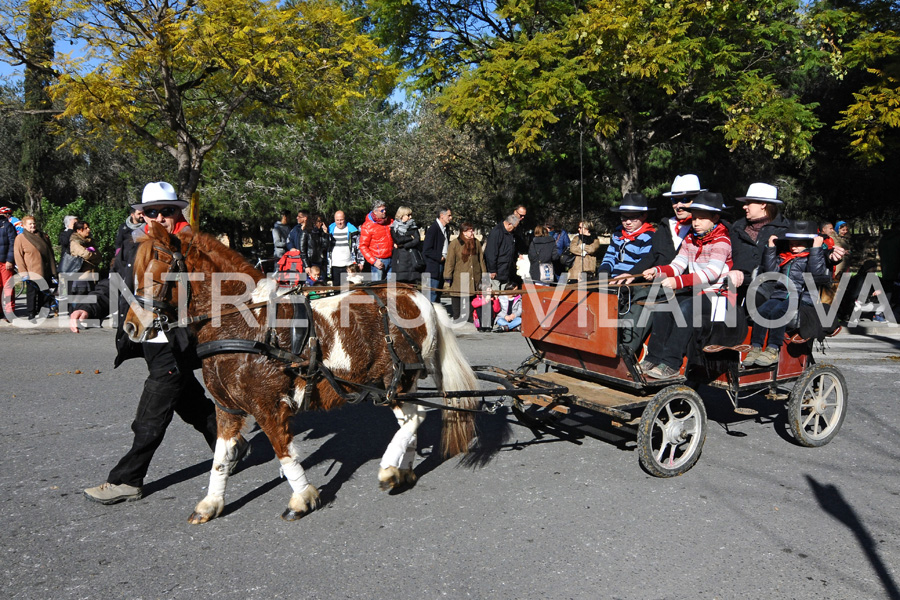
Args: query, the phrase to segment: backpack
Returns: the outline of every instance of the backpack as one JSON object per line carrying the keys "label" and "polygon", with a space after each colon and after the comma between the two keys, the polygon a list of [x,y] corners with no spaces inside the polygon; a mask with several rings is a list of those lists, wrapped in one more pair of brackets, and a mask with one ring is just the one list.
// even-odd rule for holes
{"label": "backpack", "polygon": [[279,260],[278,265],[278,271],[275,278],[279,286],[284,287],[293,287],[302,282],[306,282],[306,277],[300,253],[298,249],[291,249],[284,254]]}

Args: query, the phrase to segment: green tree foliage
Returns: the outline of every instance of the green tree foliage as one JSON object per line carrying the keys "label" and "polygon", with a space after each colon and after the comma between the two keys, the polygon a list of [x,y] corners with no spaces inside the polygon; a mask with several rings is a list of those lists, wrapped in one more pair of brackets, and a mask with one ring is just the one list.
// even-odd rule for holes
{"label": "green tree foliage", "polygon": [[[91,235],[102,258],[102,264],[104,268],[108,267],[115,253],[115,238],[119,227],[125,220],[128,215],[128,205],[114,208],[105,205],[88,202],[86,198],[77,198],[73,202],[60,206],[47,206],[39,226],[48,235],[55,245],[59,235],[63,227],[63,218],[67,215],[77,215],[91,226]],[[58,259],[60,249],[54,245]]]}
{"label": "green tree foliage", "polygon": [[327,121],[310,119],[300,122],[262,122],[258,119],[240,119],[224,141],[223,150],[210,161],[204,173],[205,198],[200,213],[227,219],[239,219],[269,227],[281,208],[292,210],[303,208],[326,215],[340,208],[349,215],[362,217],[375,199],[394,199],[395,193],[387,178],[392,164],[391,148],[405,126],[404,115],[385,107],[375,100],[351,102],[346,119]]}
{"label": "green tree foliage", "polygon": [[25,190],[19,170],[19,158],[21,154],[21,141],[23,110],[23,100],[21,96],[21,89],[9,84],[3,84],[0,88],[0,206],[7,206],[11,207],[24,206]]}
{"label": "green tree foliage", "polygon": [[490,148],[473,128],[452,128],[443,116],[427,105],[409,112],[373,100],[353,102],[347,119],[325,123],[309,119],[301,123],[262,123],[258,120],[238,119],[223,143],[223,149],[205,165],[200,223],[204,228],[221,226],[223,221],[243,221],[257,238],[264,241],[279,210],[305,208],[330,218],[334,211],[342,209],[353,223],[360,223],[376,199],[388,201],[390,211],[403,204],[412,207],[419,222],[429,220],[438,206],[450,205],[458,216],[479,225],[492,224],[498,216],[511,209],[519,191],[535,187],[522,182],[521,171],[507,153]]}
{"label": "green tree foliage", "polygon": [[[106,2],[99,0],[52,0],[52,10],[60,35],[80,44],[83,51],[79,57],[60,55],[54,65],[57,78],[51,93],[66,105],[62,118],[80,117],[92,126],[91,134],[114,133],[125,150],[140,142],[170,154],[176,163],[176,183],[182,198],[189,198],[198,185],[204,159],[223,136],[232,117],[240,112],[280,112],[284,116],[311,117],[336,116],[351,99],[384,93],[394,80],[392,70],[381,60],[382,52],[367,35],[359,33],[353,19],[330,0],[309,0],[282,7],[277,0],[234,2],[230,0],[152,0],[148,2]],[[31,60],[16,37],[22,30],[29,0],[3,0],[4,25],[15,24],[18,28],[3,28],[4,52],[28,65]],[[71,141],[78,148],[79,138]]]}
{"label": "green tree foliage", "polygon": [[863,2],[851,2],[845,11],[823,11],[820,16],[824,26],[835,32],[835,40],[831,47],[835,73],[841,81],[849,74],[854,74],[854,86],[851,90],[852,99],[841,113],[841,117],[833,127],[851,137],[850,150],[853,155],[868,166],[885,160],[885,151],[896,152],[900,141],[900,9],[895,2],[888,0],[872,0]]}
{"label": "green tree foliage", "polygon": [[795,0],[753,0],[738,2],[700,2],[644,0],[595,0],[585,4],[501,2],[493,14],[480,13],[478,26],[473,26],[469,3],[452,4],[433,18],[434,44],[413,69],[428,76],[422,83],[443,82],[439,102],[459,122],[485,123],[511,132],[510,152],[539,151],[552,127],[561,121],[592,136],[617,174],[622,192],[641,187],[641,172],[654,146],[688,143],[696,136],[719,135],[721,145],[732,150],[744,145],[766,151],[772,158],[809,156],[813,134],[821,125],[813,111],[815,102],[803,102],[788,84],[797,71],[820,62],[825,53],[804,43],[804,26]]}

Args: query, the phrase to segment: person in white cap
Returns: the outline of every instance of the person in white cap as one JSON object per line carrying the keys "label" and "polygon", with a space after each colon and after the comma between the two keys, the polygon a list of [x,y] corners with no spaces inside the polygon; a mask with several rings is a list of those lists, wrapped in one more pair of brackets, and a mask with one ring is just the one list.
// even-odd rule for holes
{"label": "person in white cap", "polygon": [[[153,340],[139,344],[131,342],[123,331],[124,317],[128,310],[125,294],[118,294],[119,320],[116,341],[118,352],[115,362],[116,368],[125,360],[141,356],[145,359],[149,371],[132,425],[133,445],[113,468],[103,484],[83,490],[86,498],[104,504],[136,500],[142,497],[143,481],[154,453],[161,443],[174,413],[202,434],[210,448],[214,449],[217,436],[215,408],[192,372],[201,365],[195,353],[195,342],[184,328],[174,328],[165,333],[160,332]],[[132,206],[143,211],[146,223],[144,230],[148,230],[152,221],[156,221],[171,235],[191,230],[182,213],[188,202],[179,200],[173,186],[165,182],[154,182],[145,185],[141,202]],[[94,292],[96,303],[78,306],[70,313],[70,329],[77,333],[81,322],[89,318],[99,320],[110,313],[110,279],[99,282]],[[133,291],[134,282],[133,263],[140,240],[136,231],[134,236],[126,238],[111,270]],[[239,460],[249,453],[249,443],[241,437],[236,447]]]}
{"label": "person in white cap", "polygon": [[650,267],[668,264],[674,259],[683,240],[691,230],[691,216],[690,207],[693,200],[698,194],[707,190],[700,186],[699,177],[694,174],[676,175],[669,192],[661,194],[671,200],[674,216],[663,220],[656,226],[656,233],[652,236],[650,255],[641,263],[642,270]]}
{"label": "person in white cap", "polygon": [[778,212],[782,202],[778,197],[777,188],[771,184],[757,182],[750,185],[745,196],[735,199],[743,204],[744,216],[733,223],[730,234],[732,244],[734,265],[729,277],[743,293],[762,265],[763,257],[768,240],[773,236],[780,237],[788,230],[789,222]]}

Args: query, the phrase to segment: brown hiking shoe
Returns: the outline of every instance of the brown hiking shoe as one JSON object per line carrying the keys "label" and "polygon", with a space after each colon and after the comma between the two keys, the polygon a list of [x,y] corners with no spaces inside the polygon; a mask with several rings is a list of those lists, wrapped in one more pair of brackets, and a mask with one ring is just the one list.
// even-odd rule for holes
{"label": "brown hiking shoe", "polygon": [[85,489],[84,494],[87,499],[106,505],[113,504],[124,501],[134,501],[142,498],[142,488],[124,484],[112,484],[107,482],[98,486]]}

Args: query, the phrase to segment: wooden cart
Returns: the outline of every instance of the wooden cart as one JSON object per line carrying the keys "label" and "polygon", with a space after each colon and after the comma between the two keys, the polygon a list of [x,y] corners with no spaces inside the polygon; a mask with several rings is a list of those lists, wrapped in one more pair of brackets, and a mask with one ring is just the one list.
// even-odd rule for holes
{"label": "wooden cart", "polygon": [[[783,347],[777,364],[763,368],[741,368],[741,347],[703,349],[716,369],[682,366],[679,377],[660,381],[644,377],[634,358],[618,350],[617,294],[613,291],[587,291],[548,287],[535,289],[523,302],[522,331],[534,352],[514,373],[495,369],[487,376],[515,392],[512,408],[519,420],[534,427],[568,413],[574,406],[609,415],[616,422],[637,425],[638,457],[645,470],[658,477],[672,477],[688,471],[699,459],[707,431],[707,412],[698,390],[704,385],[725,390],[737,412],[747,415],[757,412],[740,405],[740,400],[753,393],[764,393],[769,400],[787,401],[788,421],[798,444],[811,447],[826,445],[838,432],[845,417],[847,402],[846,382],[840,371],[832,365],[816,364],[812,355],[812,341],[789,338]],[[528,395],[527,387],[553,391]],[[487,379],[485,369],[478,376]]]}

